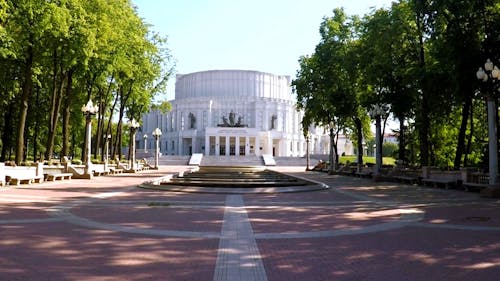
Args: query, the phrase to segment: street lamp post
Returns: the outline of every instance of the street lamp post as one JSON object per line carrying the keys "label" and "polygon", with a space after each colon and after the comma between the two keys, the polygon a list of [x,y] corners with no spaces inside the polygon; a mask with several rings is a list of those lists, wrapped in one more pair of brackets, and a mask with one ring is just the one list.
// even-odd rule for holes
{"label": "street lamp post", "polygon": [[156,128],[152,133],[155,139],[155,164],[154,168],[157,169],[158,169],[159,165],[159,141],[160,137],[162,134],[161,130],[158,128]]}
{"label": "street lamp post", "polygon": [[130,166],[130,170],[135,171],[135,142],[135,134],[137,130],[140,126],[140,124],[133,118],[134,119],[130,120],[128,124],[130,128],[130,138],[129,155],[129,159],[131,163]]}
{"label": "street lamp post", "polygon": [[305,136],[306,138],[306,171],[310,171],[310,139],[310,135],[308,131]]}
{"label": "street lamp post", "polygon": [[84,178],[92,178],[92,173],[91,150],[91,127],[92,115],[95,115],[98,111],[98,106],[96,105],[94,106],[90,98],[86,105],[83,105],[81,109],[82,113],[86,116],[86,129],[85,142],[84,165],[85,165],[84,172]]}
{"label": "street lamp post", "polygon": [[375,119],[376,125],[376,133],[375,140],[376,144],[375,157],[376,161],[374,174],[379,175],[381,170],[382,164],[382,158],[381,125],[381,118],[387,114],[388,110],[388,105],[384,104],[374,104],[368,112],[371,118]]}
{"label": "street lamp post", "polygon": [[488,132],[489,154],[489,188],[497,189],[496,185],[498,181],[498,160],[496,122],[497,109],[495,101],[497,97],[496,92],[498,89],[498,83],[500,79],[500,70],[492,63],[490,59],[488,59],[484,65],[484,70],[481,66],[476,74],[477,78],[488,84],[489,90],[486,95],[488,112]]}

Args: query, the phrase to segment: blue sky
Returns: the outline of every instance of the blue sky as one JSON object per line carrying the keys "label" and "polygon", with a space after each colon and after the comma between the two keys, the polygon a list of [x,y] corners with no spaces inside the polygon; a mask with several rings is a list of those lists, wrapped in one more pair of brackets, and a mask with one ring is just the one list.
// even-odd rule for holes
{"label": "blue sky", "polygon": [[[294,77],[298,67],[298,60],[300,56],[312,53],[319,40],[319,26],[324,16],[331,16],[334,8],[343,7],[348,14],[363,15],[370,12],[372,8],[390,7],[391,0],[253,0],[194,0],[180,1],[158,0],[132,0],[142,18],[157,32],[168,37],[168,44],[176,65],[176,73],[181,74],[207,70],[224,69],[238,69],[255,70]],[[175,78],[173,76],[167,91],[167,99],[173,99]]]}

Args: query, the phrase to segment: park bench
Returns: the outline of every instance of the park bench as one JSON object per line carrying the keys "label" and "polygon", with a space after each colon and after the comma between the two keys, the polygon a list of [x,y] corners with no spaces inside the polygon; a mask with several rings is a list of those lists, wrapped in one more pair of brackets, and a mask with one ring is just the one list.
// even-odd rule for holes
{"label": "park bench", "polygon": [[43,163],[37,163],[37,166],[6,166],[4,167],[6,182],[12,185],[16,185],[18,186],[22,183],[30,184],[35,183],[42,183],[44,179],[43,170]]}
{"label": "park bench", "polygon": [[5,170],[5,163],[0,163],[0,187],[2,187],[6,185],[6,181],[5,177],[6,179]]}
{"label": "park bench", "polygon": [[139,161],[136,164],[136,170],[138,171],[142,171],[149,170],[149,166]]}
{"label": "park bench", "polygon": [[92,167],[92,172],[94,176],[99,176],[108,175],[110,172],[110,170],[106,168],[104,164],[93,164]]}
{"label": "park bench", "polygon": [[483,189],[488,187],[489,183],[489,174],[481,172],[473,171],[470,170],[466,168],[462,170],[462,184],[465,190],[468,191],[480,191]]}
{"label": "park bench", "polygon": [[45,180],[50,181],[60,180],[64,180],[66,179],[71,180],[71,179],[73,175],[74,174],[65,172],[65,168],[61,166],[45,166],[44,169]]}
{"label": "park bench", "polygon": [[121,163],[119,158],[117,157],[115,157],[116,169],[122,169],[120,170],[125,171],[129,170],[128,166],[129,165],[125,163]]}
{"label": "park bench", "polygon": [[443,187],[447,189],[461,185],[461,179],[462,179],[460,171],[444,171],[430,167],[423,167],[422,173],[422,177],[423,177],[421,181],[423,185],[431,186],[436,187]]}
{"label": "park bench", "polygon": [[373,172],[373,168],[371,167],[362,167],[359,171],[355,171],[354,174],[356,176],[362,178],[370,178],[372,176]]}
{"label": "park bench", "polygon": [[155,166],[149,163],[148,159],[147,158],[143,158],[142,161],[143,165],[145,166],[147,170],[151,169],[155,169]]}
{"label": "park bench", "polygon": [[117,167],[117,165],[108,165],[110,173],[111,174],[119,174],[123,173],[124,170]]}
{"label": "park bench", "polygon": [[347,165],[342,168],[343,169],[338,170],[338,174],[343,175],[349,176],[353,176],[357,169],[356,166],[348,165]]}
{"label": "park bench", "polygon": [[46,174],[46,180],[49,181],[56,181],[57,179],[61,180],[65,180],[66,179],[71,180],[73,175],[72,173],[49,173],[51,174]]}
{"label": "park bench", "polygon": [[136,162],[133,169],[131,166],[129,169],[129,165],[125,163],[121,163],[118,157],[115,158],[116,167],[117,169],[121,169],[123,171],[121,172],[130,173],[135,173],[144,169],[142,165],[139,164],[141,163]]}
{"label": "park bench", "polygon": [[421,177],[421,172],[420,170],[412,169],[399,169],[395,171],[393,171],[391,175],[393,179],[399,182],[411,184],[417,184],[420,182],[422,175]]}

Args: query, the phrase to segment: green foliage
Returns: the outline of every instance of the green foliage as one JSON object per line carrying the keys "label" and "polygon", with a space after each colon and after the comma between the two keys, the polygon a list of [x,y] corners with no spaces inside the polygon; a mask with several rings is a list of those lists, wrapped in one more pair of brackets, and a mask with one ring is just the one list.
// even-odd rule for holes
{"label": "green foliage", "polygon": [[[346,165],[344,164],[356,163],[357,159],[357,156],[341,156],[339,160],[340,163]],[[395,159],[391,157],[383,157],[382,160],[382,164],[385,165],[395,165]],[[368,164],[375,164],[375,157],[369,156],[363,156],[363,163]]]}
{"label": "green foliage", "polygon": [[[312,55],[301,57],[297,78],[293,82],[298,98],[298,108],[304,110],[305,118],[304,124],[310,125],[335,126],[348,134],[355,145],[370,141],[368,109],[375,104],[389,104],[392,116],[404,125],[398,128],[399,148],[385,146],[385,154],[399,154],[394,156],[408,163],[452,167],[471,166],[484,166],[487,138],[485,109],[481,93],[487,93],[491,90],[480,83],[473,75],[489,56],[496,65],[500,65],[500,56],[497,51],[500,47],[500,1],[420,1],[402,0],[393,2],[390,8],[377,9],[361,18],[347,16],[342,9],[335,9],[331,17],[325,17],[319,28],[321,37]],[[359,128],[364,132],[360,139]]]}
{"label": "green foliage", "polygon": [[398,149],[398,145],[394,143],[388,142],[384,142],[382,148],[382,155],[396,159],[397,158],[397,154],[396,154]]}
{"label": "green foliage", "polygon": [[[369,128],[368,119],[364,117],[363,110],[360,106],[359,99],[360,90],[358,86],[359,73],[356,45],[356,40],[359,24],[358,16],[348,17],[342,9],[334,9],[332,16],[324,18],[320,26],[320,32],[321,38],[316,47],[313,55],[299,58],[300,68],[297,72],[297,77],[292,83],[297,94],[298,104],[297,108],[304,110],[303,128],[313,125],[322,126],[329,130],[331,147],[330,152],[330,162],[336,161],[334,156],[338,155],[336,139],[340,132],[355,131],[359,144],[362,139],[362,128]],[[304,131],[306,136],[307,127]]]}
{"label": "green foliage", "polygon": [[[138,118],[150,108],[152,100],[164,90],[173,68],[166,39],[149,31],[149,27],[138,15],[131,2],[127,0],[103,0],[87,1],[81,0],[47,1],[30,0],[10,1],[0,0],[0,115],[1,161],[7,158],[9,152],[24,157],[24,151],[34,159],[49,158],[55,153],[76,156],[81,150],[86,124],[79,108],[90,99],[99,106],[98,118],[93,125],[94,131],[93,148],[96,152],[99,145],[102,151],[104,134],[121,135],[121,126],[112,125],[110,120],[121,122],[123,117]],[[113,150],[117,153],[120,149],[121,142],[113,142]],[[121,113],[117,118],[112,116],[117,112]]]}
{"label": "green foliage", "polygon": [[155,110],[159,111],[163,114],[170,112],[172,108],[171,104],[167,101],[162,101],[162,102],[155,104],[154,103],[151,107],[151,110]]}

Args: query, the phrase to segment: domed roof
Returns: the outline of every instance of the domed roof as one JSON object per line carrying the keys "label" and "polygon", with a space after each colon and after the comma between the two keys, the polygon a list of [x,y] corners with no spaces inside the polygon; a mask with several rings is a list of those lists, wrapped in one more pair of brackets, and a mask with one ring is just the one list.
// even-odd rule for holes
{"label": "domed roof", "polygon": [[227,97],[253,97],[272,98],[288,100],[292,99],[290,84],[290,76],[272,74],[263,72],[247,70],[211,70],[184,74],[179,74],[176,76],[175,99],[193,98],[200,97],[208,98]]}

